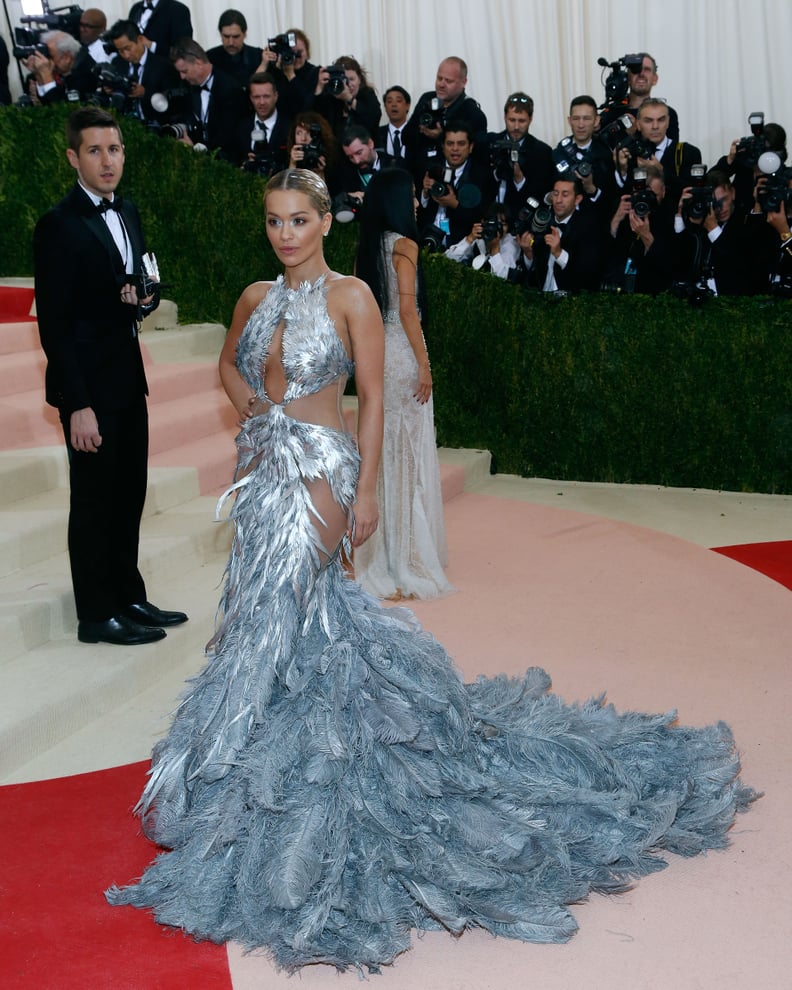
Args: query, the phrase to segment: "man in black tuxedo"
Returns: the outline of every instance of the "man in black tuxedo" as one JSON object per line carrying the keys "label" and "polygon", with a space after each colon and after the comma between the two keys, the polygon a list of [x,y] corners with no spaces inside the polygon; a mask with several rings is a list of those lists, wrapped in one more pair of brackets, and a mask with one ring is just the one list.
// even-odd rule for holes
{"label": "man in black tuxedo", "polygon": [[247,25],[246,18],[239,10],[229,9],[221,14],[217,27],[221,37],[221,45],[208,49],[207,56],[215,68],[232,77],[243,87],[247,86],[252,75],[262,67],[262,49],[246,44]]}
{"label": "man in black tuxedo", "polygon": [[219,156],[230,161],[234,161],[234,137],[240,117],[245,114],[248,106],[245,91],[236,80],[214,69],[206,53],[199,44],[191,39],[183,39],[171,48],[170,58],[180,78],[190,86],[192,113],[191,118],[183,122],[191,125],[191,134],[199,135],[198,139],[187,135],[179,139],[191,145],[202,143],[210,150],[219,151]]}
{"label": "man in black tuxedo", "polygon": [[118,73],[129,78],[131,85],[124,111],[147,121],[166,122],[167,112],[154,110],[151,99],[154,94],[163,94],[178,87],[180,81],[176,71],[168,59],[150,50],[145,43],[145,39],[134,22],[129,20],[116,21],[110,30],[109,37],[118,53],[111,62],[111,67]]}
{"label": "man in black tuxedo", "polygon": [[421,176],[418,218],[419,227],[433,225],[444,232],[443,246],[447,247],[456,243],[466,236],[494,199],[494,182],[488,168],[472,158],[474,147],[472,126],[465,121],[457,120],[446,126],[443,132],[442,154]]}
{"label": "man in black tuxedo", "polygon": [[139,318],[156,307],[159,298],[156,287],[139,299],[137,289],[145,246],[138,212],[132,203],[114,195],[123,172],[124,150],[119,126],[111,115],[96,106],[75,110],[67,120],[67,157],[79,180],[70,193],[38,221],[34,235],[35,291],[40,338],[48,360],[45,383],[47,403],[58,408],[69,453],[71,487],[68,541],[80,641],[133,645],[151,642],[165,637],[164,627],[187,621],[184,612],[164,612],[147,601],[145,585],[138,568],[139,532],[147,485],[148,425],[146,398],[148,390],[138,338]]}
{"label": "man in black tuxedo", "polygon": [[189,8],[177,0],[140,0],[130,7],[128,19],[134,21],[148,41],[152,49],[166,58],[171,47],[183,38],[191,38],[193,33]]}
{"label": "man in black tuxedo", "polygon": [[251,108],[239,118],[233,139],[233,160],[247,170],[256,174],[268,176],[288,166],[287,143],[291,121],[279,108],[279,95],[275,79],[269,72],[258,72],[251,76],[247,89]]}

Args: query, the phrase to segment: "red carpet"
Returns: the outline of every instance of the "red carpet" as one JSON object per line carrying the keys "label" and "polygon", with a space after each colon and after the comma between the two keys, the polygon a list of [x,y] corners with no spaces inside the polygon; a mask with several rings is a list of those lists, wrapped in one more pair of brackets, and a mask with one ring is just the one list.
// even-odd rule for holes
{"label": "red carpet", "polygon": [[792,541],[777,541],[716,548],[716,552],[742,563],[762,573],[788,588],[792,591]]}
{"label": "red carpet", "polygon": [[34,289],[22,287],[1,286],[0,291],[0,322],[13,323],[24,321],[30,319],[30,313],[34,298]]}
{"label": "red carpet", "polygon": [[0,984],[7,990],[136,990],[231,990],[225,947],[196,942],[153,924],[150,915],[132,908],[110,908],[101,892],[114,882],[123,883],[139,875],[153,857],[153,846],[141,835],[129,813],[145,782],[146,762],[105,771],[0,788],[0,841],[6,853],[3,873],[0,936]]}

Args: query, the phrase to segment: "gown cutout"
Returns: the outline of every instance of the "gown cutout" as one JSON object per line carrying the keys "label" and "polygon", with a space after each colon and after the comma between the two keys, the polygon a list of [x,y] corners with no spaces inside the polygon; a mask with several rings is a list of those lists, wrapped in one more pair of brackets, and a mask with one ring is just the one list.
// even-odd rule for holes
{"label": "gown cutout", "polygon": [[567,906],[594,892],[623,892],[635,877],[663,868],[665,851],[686,855],[724,846],[735,815],[757,795],[738,780],[739,764],[730,730],[722,723],[699,729],[675,726],[672,714],[619,713],[600,699],[569,705],[549,692],[550,678],[536,667],[520,678],[494,677],[464,685],[444,649],[405,608],[385,608],[346,575],[339,560],[319,558],[315,513],[305,481],[323,479],[345,513],[354,501],[359,456],[349,433],[288,417],[283,404],[342,380],[354,370],[327,312],[323,279],[291,291],[280,278],[251,316],[237,347],[238,368],[252,389],[266,399],[261,374],[274,329],[285,320],[282,349],[288,385],[283,403],[246,422],[237,439],[239,457],[233,517],[235,532],[216,629],[204,670],[189,683],[167,735],[155,746],[149,780],[137,807],[146,834],[163,849],[136,883],[107,891],[109,903],[152,909],[157,920],[205,939],[267,949],[277,965],[291,971],[313,962],[376,971],[410,946],[411,929],[444,929],[455,934],[476,925],[498,935],[536,942],[564,942],[577,928]]}

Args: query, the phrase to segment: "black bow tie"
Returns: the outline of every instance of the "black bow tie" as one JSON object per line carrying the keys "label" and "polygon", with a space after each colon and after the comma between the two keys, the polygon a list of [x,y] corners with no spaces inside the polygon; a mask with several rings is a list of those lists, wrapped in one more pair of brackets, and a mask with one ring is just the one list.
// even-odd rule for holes
{"label": "black bow tie", "polygon": [[120,197],[116,197],[113,201],[102,197],[96,207],[100,214],[103,214],[110,210],[114,210],[120,213],[121,207],[121,202]]}

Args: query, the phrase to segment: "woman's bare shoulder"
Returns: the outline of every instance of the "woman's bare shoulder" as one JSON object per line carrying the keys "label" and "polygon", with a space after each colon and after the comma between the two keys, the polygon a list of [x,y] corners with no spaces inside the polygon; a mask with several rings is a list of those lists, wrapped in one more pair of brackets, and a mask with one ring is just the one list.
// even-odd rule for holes
{"label": "woman's bare shoulder", "polygon": [[327,276],[326,281],[329,303],[331,299],[336,300],[342,305],[355,306],[368,303],[373,298],[370,288],[363,280],[351,275],[346,275],[333,271]]}

